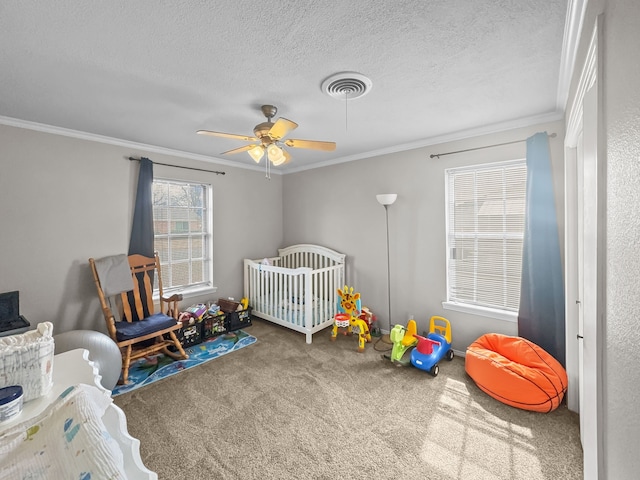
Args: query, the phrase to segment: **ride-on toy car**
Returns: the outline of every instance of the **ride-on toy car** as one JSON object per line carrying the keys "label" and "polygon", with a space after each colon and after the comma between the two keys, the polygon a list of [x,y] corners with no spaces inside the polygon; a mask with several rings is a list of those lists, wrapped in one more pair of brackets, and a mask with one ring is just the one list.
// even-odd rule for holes
{"label": "ride-on toy car", "polygon": [[446,318],[438,316],[432,316],[430,320],[429,334],[425,337],[415,334],[414,337],[418,339],[418,344],[411,352],[411,364],[415,367],[427,371],[435,377],[439,372],[439,367],[438,362],[446,357],[450,362],[454,357],[454,353],[451,347],[451,329],[449,321]]}

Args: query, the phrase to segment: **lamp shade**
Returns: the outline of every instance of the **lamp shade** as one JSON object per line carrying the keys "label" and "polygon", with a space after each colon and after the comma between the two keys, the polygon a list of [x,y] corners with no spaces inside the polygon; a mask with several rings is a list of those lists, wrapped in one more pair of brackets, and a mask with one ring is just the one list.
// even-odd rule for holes
{"label": "lamp shade", "polygon": [[380,204],[385,206],[393,204],[396,200],[397,198],[397,194],[377,194],[376,196],[377,200]]}
{"label": "lamp shade", "polygon": [[273,162],[273,163],[277,162],[282,159],[283,153],[281,148],[274,144],[270,144],[267,148],[267,153],[269,160]]}
{"label": "lamp shade", "polygon": [[259,145],[257,145],[247,151],[249,154],[253,159],[256,163],[259,163],[262,157],[263,157],[264,151],[263,147]]}

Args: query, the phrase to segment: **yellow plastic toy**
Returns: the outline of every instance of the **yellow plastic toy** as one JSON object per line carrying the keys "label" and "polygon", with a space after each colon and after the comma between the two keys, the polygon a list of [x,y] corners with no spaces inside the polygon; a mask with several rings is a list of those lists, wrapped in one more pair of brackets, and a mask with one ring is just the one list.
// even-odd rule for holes
{"label": "yellow plastic toy", "polygon": [[446,318],[439,316],[432,316],[430,319],[430,324],[429,333],[434,333],[443,336],[448,344],[451,344],[452,340],[451,335],[451,331],[450,322]]}
{"label": "yellow plastic toy", "polygon": [[360,302],[360,293],[353,293],[353,287],[348,287],[346,284],[342,290],[338,288],[337,292],[340,297],[340,301],[338,307],[339,312],[334,316],[334,324],[331,335],[331,340],[335,341],[337,337],[338,328],[345,328],[343,332],[346,336],[357,332],[359,341],[358,349],[359,353],[364,351],[366,342],[371,342],[371,335],[366,321],[360,318],[361,313]]}
{"label": "yellow plastic toy", "polygon": [[249,302],[247,297],[243,297],[242,299],[241,297],[240,304],[242,305],[242,309],[245,310],[249,309],[248,308],[248,304]]}
{"label": "yellow plastic toy", "polygon": [[393,343],[392,351],[390,356],[386,357],[390,359],[392,363],[397,363],[405,366],[409,364],[409,359],[403,359],[406,352],[417,345],[418,339],[414,337],[417,333],[417,325],[414,319],[410,319],[406,328],[401,325],[395,325],[390,333],[390,339]]}

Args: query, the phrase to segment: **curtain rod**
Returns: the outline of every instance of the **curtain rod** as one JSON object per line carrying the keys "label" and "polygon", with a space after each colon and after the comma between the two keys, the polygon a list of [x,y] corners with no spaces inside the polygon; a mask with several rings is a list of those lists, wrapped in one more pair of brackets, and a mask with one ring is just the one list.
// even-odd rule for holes
{"label": "curtain rod", "polygon": [[[162,163],[152,161],[153,164],[167,166],[171,167],[180,168],[205,172],[214,173],[218,175],[225,175],[226,173],[227,172],[221,171],[215,171],[197,168],[193,167],[189,167],[177,165]],[[131,161],[140,161],[140,158],[129,157],[127,158]]]}
{"label": "curtain rod", "polygon": [[[514,141],[491,145],[484,146],[455,151],[437,154],[431,154],[429,158],[439,158],[442,156],[454,154],[467,152],[481,149],[507,145],[511,144],[520,143],[525,141],[528,139],[518,140]],[[547,136],[554,138],[558,135],[556,133],[552,133]]]}

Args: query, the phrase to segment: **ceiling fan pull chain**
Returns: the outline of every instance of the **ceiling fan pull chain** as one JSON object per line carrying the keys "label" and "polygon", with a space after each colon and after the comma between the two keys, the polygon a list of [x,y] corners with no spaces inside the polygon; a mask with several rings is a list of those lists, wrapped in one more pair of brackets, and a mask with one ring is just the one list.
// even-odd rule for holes
{"label": "ceiling fan pull chain", "polygon": [[345,90],[345,132],[348,132],[348,90]]}

